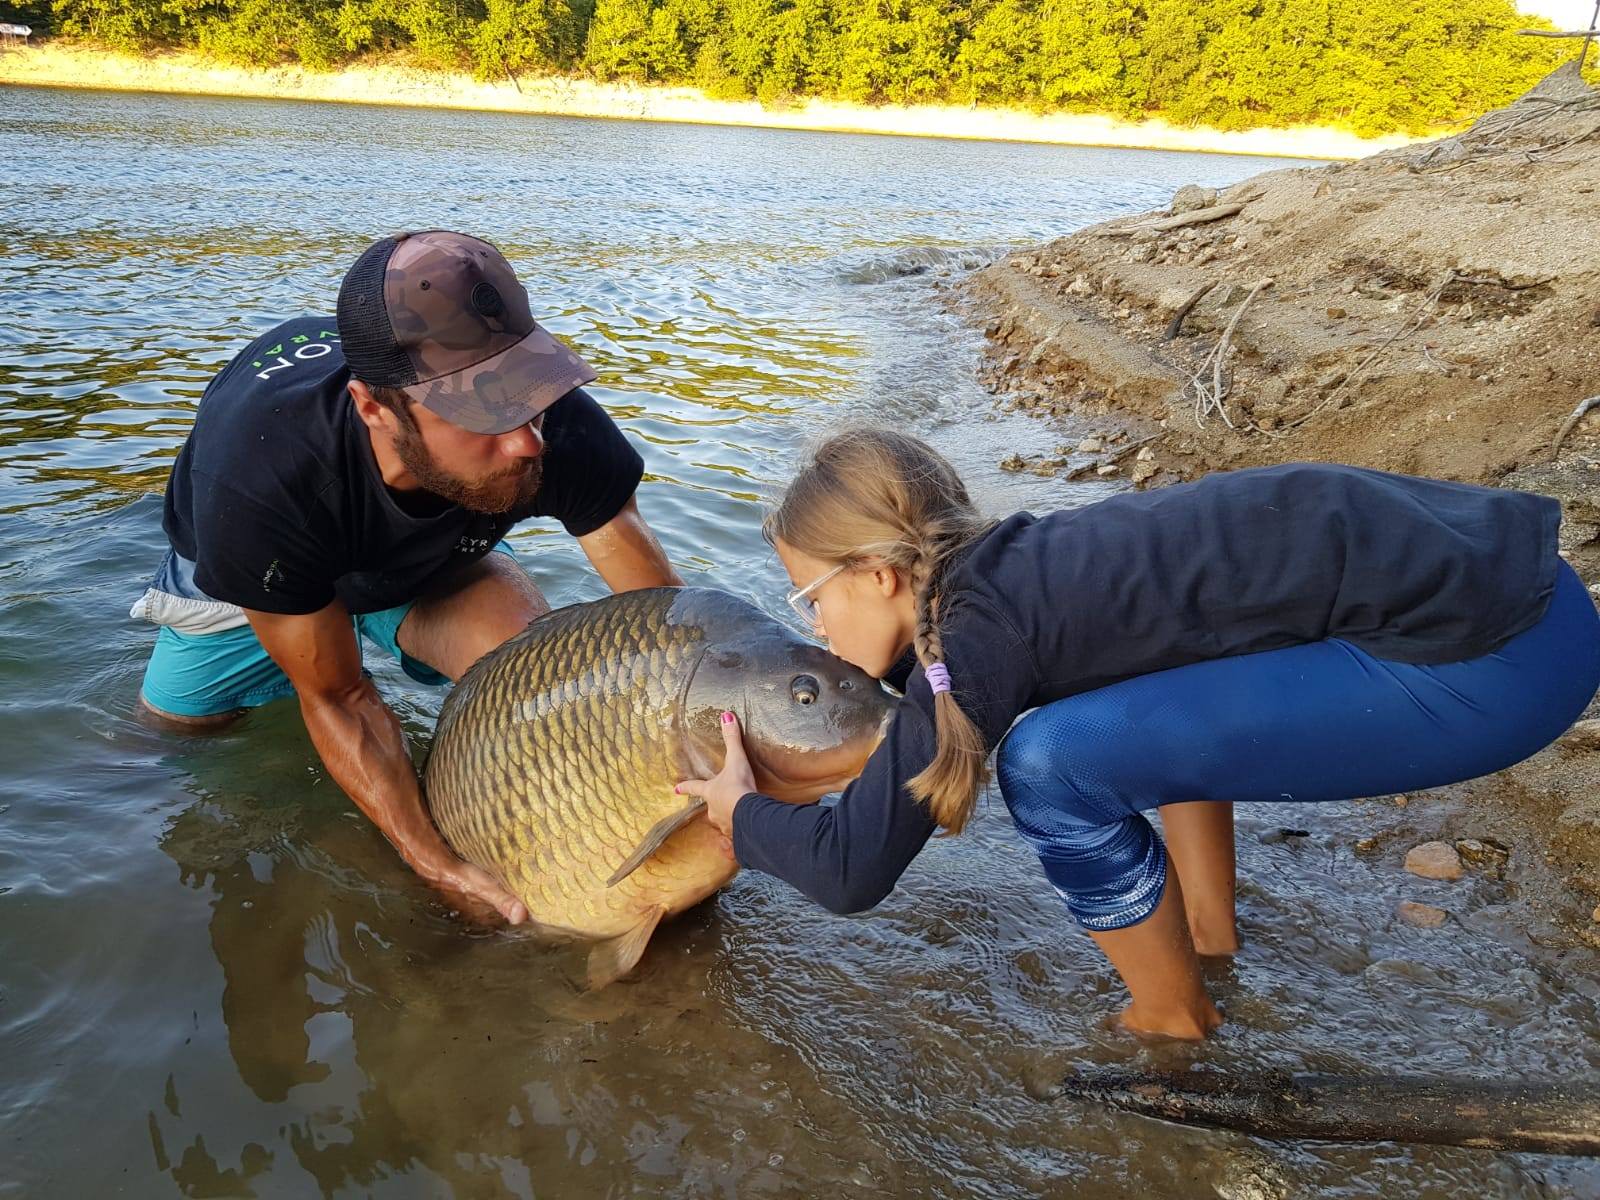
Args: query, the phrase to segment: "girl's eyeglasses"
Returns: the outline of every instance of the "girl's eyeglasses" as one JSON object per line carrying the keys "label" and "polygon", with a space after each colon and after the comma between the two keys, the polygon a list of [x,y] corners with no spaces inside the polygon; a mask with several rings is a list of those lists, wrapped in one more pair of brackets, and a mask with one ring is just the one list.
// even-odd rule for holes
{"label": "girl's eyeglasses", "polygon": [[821,622],[820,613],[815,601],[810,597],[813,592],[845,569],[845,564],[841,564],[804,587],[790,592],[786,598],[787,603],[806,625],[813,629],[819,628]]}

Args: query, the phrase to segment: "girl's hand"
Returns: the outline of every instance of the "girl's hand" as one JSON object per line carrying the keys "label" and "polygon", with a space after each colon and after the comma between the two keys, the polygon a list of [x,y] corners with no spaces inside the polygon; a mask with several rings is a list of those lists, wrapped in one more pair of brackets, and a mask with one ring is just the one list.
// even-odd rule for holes
{"label": "girl's hand", "polygon": [[705,800],[707,818],[720,833],[731,839],[734,808],[743,796],[757,790],[742,738],[740,726],[735,715],[725,711],[720,718],[726,750],[724,766],[718,775],[708,780],[689,779],[681,782],[673,789],[680,794]]}

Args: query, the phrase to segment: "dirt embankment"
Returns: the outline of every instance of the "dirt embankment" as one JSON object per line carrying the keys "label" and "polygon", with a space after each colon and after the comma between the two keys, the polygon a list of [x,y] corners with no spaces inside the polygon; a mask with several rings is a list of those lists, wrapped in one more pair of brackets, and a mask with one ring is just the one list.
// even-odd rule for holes
{"label": "dirt embankment", "polygon": [[[1584,400],[1600,393],[1600,95],[1565,67],[1519,101],[1452,139],[1389,151],[1350,164],[1271,171],[1218,193],[1182,188],[1170,208],[1097,225],[977,272],[958,295],[990,335],[987,382],[1017,407],[1064,420],[1080,438],[1043,460],[1014,458],[1002,465],[1070,478],[1119,475],[1144,488],[1223,469],[1298,460],[1323,460],[1547,492],[1564,504],[1563,551],[1600,595],[1600,409],[1575,417]],[[1514,770],[1446,793],[1459,811],[1442,810],[1438,828],[1514,842],[1516,877],[1546,895],[1586,941],[1600,939],[1600,736],[1583,730]]]}

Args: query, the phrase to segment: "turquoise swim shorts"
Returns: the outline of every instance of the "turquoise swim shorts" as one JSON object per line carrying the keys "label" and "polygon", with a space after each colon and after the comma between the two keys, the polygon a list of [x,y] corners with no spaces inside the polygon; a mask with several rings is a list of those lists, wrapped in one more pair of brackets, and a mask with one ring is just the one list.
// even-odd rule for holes
{"label": "turquoise swim shorts", "polygon": [[[211,633],[187,634],[162,626],[141,689],[147,704],[169,714],[195,717],[208,716],[261,705],[295,694],[292,683],[267,653],[248,625]],[[355,631],[396,658],[408,676],[425,685],[444,685],[449,678],[401,651],[396,639],[398,629],[413,604],[409,603],[387,610],[353,617]]]}

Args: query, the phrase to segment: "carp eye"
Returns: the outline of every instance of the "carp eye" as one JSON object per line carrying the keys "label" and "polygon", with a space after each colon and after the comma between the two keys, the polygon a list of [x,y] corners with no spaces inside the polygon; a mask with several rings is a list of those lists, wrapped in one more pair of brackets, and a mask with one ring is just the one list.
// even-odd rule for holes
{"label": "carp eye", "polygon": [[794,700],[802,705],[810,705],[818,699],[820,692],[820,686],[817,680],[809,675],[798,675],[791,680],[791,694]]}

